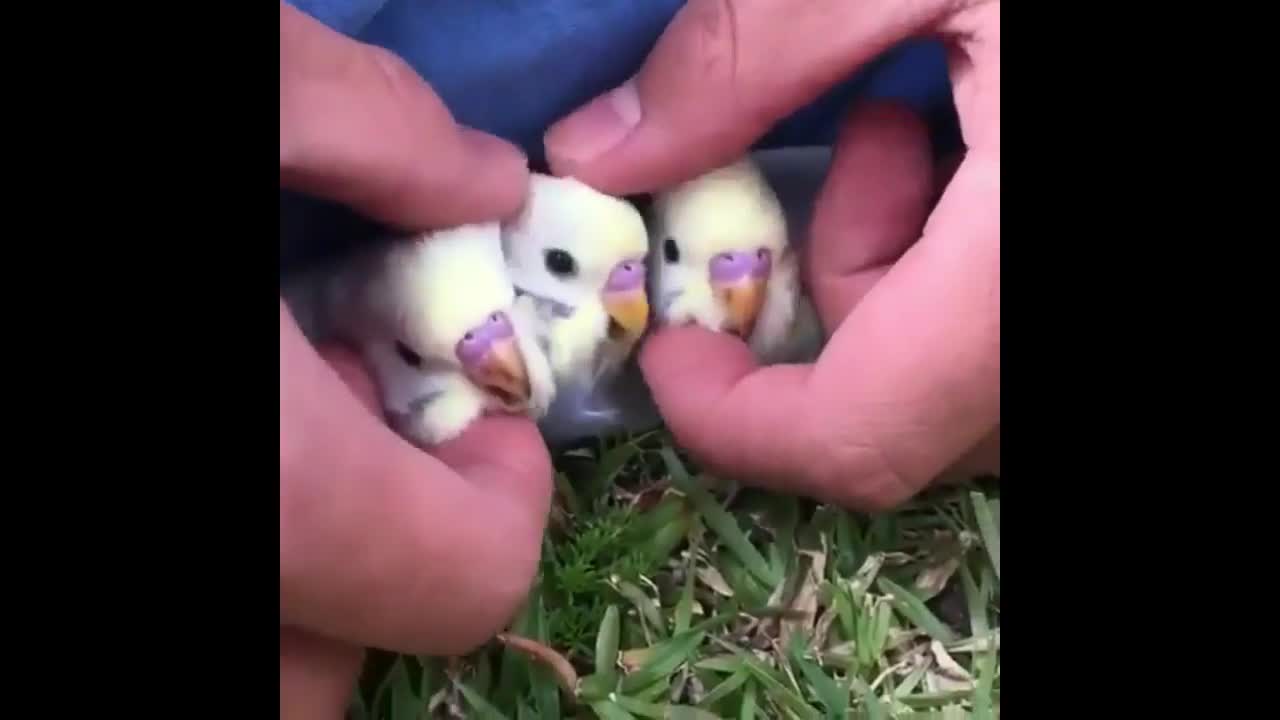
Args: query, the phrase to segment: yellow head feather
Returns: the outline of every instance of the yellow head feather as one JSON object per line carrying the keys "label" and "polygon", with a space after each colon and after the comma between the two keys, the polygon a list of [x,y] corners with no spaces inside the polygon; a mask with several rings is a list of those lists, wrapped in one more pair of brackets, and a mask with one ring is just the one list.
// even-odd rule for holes
{"label": "yellow head feather", "polygon": [[506,272],[501,248],[499,224],[492,222],[467,225],[424,234],[399,244],[383,257],[383,269],[387,282],[378,285],[378,291],[386,294],[381,300],[396,320],[401,337],[417,353],[455,363],[454,346],[468,331],[480,325],[494,312],[509,312],[516,295]]}
{"label": "yellow head feather", "polygon": [[[642,262],[649,246],[644,220],[634,206],[622,199],[602,193],[575,179],[534,173],[531,177],[529,196],[518,217],[503,226],[503,246],[514,284],[535,294],[570,305],[598,300],[612,270],[618,263],[628,259]],[[547,269],[546,253],[552,249],[564,250],[574,259],[575,271],[571,276],[557,276]]]}

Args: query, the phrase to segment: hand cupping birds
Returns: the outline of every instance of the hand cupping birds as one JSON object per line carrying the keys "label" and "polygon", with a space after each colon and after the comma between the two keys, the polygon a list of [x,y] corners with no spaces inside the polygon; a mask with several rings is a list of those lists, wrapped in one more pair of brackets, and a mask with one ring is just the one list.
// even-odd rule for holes
{"label": "hand cupping birds", "polygon": [[695,0],[683,4],[642,66],[631,77],[556,123],[543,136],[550,167],[609,193],[650,193],[721,167],[889,46],[911,37],[938,36],[944,39],[965,153],[953,177],[938,179],[927,130],[909,111],[860,101],[840,133],[831,171],[825,179],[807,233],[804,277],[829,339],[816,362],[760,368],[759,358],[723,335],[700,328],[665,328],[647,341],[639,359],[657,405],[676,438],[705,468],[743,480],[865,509],[894,507],[956,467],[999,471],[1000,375],[1000,3],[996,0],[889,2],[733,3]]}
{"label": "hand cupping birds", "polygon": [[[516,417],[479,420],[458,438],[424,454],[386,427],[376,380],[361,359],[316,337],[325,335],[317,309],[316,295],[304,293],[280,305],[280,718],[339,717],[367,645],[418,654],[466,652],[502,628],[526,597],[536,570],[552,489],[551,463],[533,422]],[[391,226],[410,229],[481,222],[516,211],[527,187],[527,160],[514,145],[457,125],[439,98],[406,63],[386,51],[342,37],[286,3],[280,3],[280,111],[281,187],[342,203]]]}

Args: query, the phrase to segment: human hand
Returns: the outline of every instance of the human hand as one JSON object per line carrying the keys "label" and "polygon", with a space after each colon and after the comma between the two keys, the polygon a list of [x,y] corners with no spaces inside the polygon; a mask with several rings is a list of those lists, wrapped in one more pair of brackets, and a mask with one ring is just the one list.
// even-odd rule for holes
{"label": "human hand", "polygon": [[[536,570],[551,492],[551,464],[533,422],[515,417],[486,418],[429,456],[401,439],[381,422],[373,380],[353,355],[335,347],[318,352],[303,335],[282,300],[280,308],[280,427],[281,717],[341,718],[367,645],[413,653],[458,654],[475,646],[503,627],[525,597]],[[517,149],[495,138],[457,126],[442,103],[408,66],[389,53],[345,38],[291,7],[281,3],[281,185],[343,203],[375,219],[410,230],[502,217],[520,207],[528,180],[526,161]]]}
{"label": "human hand", "polygon": [[655,333],[641,353],[641,364],[666,423],[693,455],[714,472],[867,510],[885,509],[906,499],[948,470],[999,471],[999,346],[1000,40],[998,0],[951,0],[783,3],[724,0],[691,0],[672,21],[636,78],[559,122],[544,138],[552,168],[615,194],[648,192],[709,170],[742,154],[777,121],[816,98],[865,62],[903,39],[932,30],[948,40],[954,93],[968,152],[954,171],[934,169],[924,126],[907,112],[876,105],[854,114],[843,129],[828,178],[818,199],[804,260],[806,281],[831,340],[815,364],[759,368],[743,342],[699,328],[668,328]]}

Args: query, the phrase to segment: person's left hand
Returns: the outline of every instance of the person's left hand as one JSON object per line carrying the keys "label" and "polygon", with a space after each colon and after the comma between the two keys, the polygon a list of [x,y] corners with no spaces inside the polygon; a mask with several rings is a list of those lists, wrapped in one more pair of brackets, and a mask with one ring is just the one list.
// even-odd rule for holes
{"label": "person's left hand", "polygon": [[[414,654],[463,654],[502,629],[526,597],[537,567],[552,487],[550,459],[532,420],[512,417],[482,418],[459,438],[427,455],[398,436],[382,421],[373,380],[354,356],[339,349],[312,347],[282,300],[280,306],[280,661],[281,717],[341,719],[368,645]],[[527,162],[518,149],[499,139],[457,125],[441,101],[407,64],[389,52],[342,37],[294,8],[281,3],[281,186],[345,204],[373,219],[410,230],[502,218],[519,208],[528,186]]]}
{"label": "person's left hand", "polygon": [[953,471],[1000,470],[1000,0],[821,0],[805,3],[690,0],[676,15],[635,76],[561,120],[544,135],[550,167],[612,194],[645,193],[684,181],[741,156],[775,124],[829,90],[888,47],[914,36],[939,35],[947,45],[955,102],[967,151],[957,167],[935,168],[925,124],[905,109],[877,103],[858,107],[842,128],[801,257],[807,283],[829,340],[816,363],[761,366],[741,339],[697,327],[662,327],[646,341],[639,360],[660,412],[678,441],[705,469],[742,481],[869,511],[893,508]]}

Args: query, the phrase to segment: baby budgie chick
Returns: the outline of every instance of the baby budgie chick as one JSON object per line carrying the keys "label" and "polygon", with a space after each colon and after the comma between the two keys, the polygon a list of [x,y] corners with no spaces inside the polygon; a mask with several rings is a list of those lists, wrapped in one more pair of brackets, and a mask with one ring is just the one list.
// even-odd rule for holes
{"label": "baby budgie chick", "polygon": [[802,293],[797,253],[788,240],[788,229],[782,206],[757,164],[749,156],[657,193],[653,197],[650,257],[658,322],[668,325],[696,324],[715,331],[732,333],[744,339],[761,363],[804,362],[815,359],[822,346],[822,329],[814,307]]}
{"label": "baby budgie chick", "polygon": [[531,308],[539,320],[539,330],[558,386],[595,387],[598,382],[614,376],[647,328],[649,309],[646,288],[647,234],[642,216],[634,206],[622,199],[599,192],[575,179],[535,173],[531,176],[529,194],[518,216],[503,224],[503,250],[520,305]]}
{"label": "baby budgie chick", "polygon": [[384,409],[392,426],[411,441],[427,447],[454,439],[482,414],[492,411],[541,417],[554,399],[554,383],[546,357],[537,345],[533,317],[515,308],[515,291],[505,268],[498,222],[466,225],[392,242],[345,260],[317,286],[313,299],[329,333],[359,349],[379,384]]}

